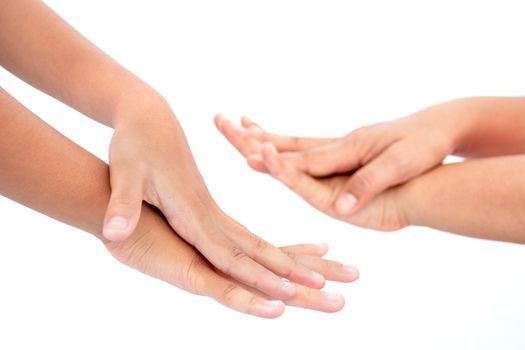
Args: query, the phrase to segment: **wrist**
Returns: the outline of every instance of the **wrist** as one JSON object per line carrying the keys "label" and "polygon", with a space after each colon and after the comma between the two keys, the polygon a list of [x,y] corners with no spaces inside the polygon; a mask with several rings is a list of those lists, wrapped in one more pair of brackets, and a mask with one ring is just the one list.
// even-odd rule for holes
{"label": "wrist", "polygon": [[137,86],[130,89],[124,93],[115,101],[111,119],[111,127],[116,129],[122,126],[142,122],[146,120],[150,122],[153,117],[166,115],[166,111],[172,112],[167,102],[162,95],[152,88],[145,84],[140,84]]}
{"label": "wrist", "polygon": [[479,111],[477,99],[469,97],[450,101],[444,104],[442,113],[447,120],[449,127],[451,138],[451,150],[450,154],[456,154],[461,153],[461,150],[465,148],[467,142],[468,144],[468,136],[475,127],[478,121]]}
{"label": "wrist", "polygon": [[421,221],[419,218],[419,209],[422,204],[418,194],[417,184],[419,177],[416,177],[410,181],[399,186],[394,189],[394,195],[396,206],[398,213],[399,220],[403,225],[401,226],[421,226]]}

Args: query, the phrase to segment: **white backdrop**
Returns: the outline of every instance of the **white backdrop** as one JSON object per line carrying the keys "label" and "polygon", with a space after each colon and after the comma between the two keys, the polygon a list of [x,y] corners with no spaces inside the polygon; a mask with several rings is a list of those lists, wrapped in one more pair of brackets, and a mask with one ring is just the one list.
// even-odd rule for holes
{"label": "white backdrop", "polygon": [[[290,308],[278,320],[263,320],[236,313],[210,300],[194,296],[120,265],[90,236],[0,197],[0,271],[2,278],[0,293],[0,349],[190,349],[194,348],[263,349],[525,349],[525,246],[476,240],[422,228],[410,228],[398,233],[385,234],[361,229],[329,219],[309,207],[281,185],[264,176],[252,172],[213,127],[212,118],[217,111],[235,119],[246,114],[275,132],[303,135],[340,135],[362,125],[398,117],[443,100],[472,95],[523,95],[525,84],[524,8],[519,1],[133,1],[77,1],[55,0],[46,2],[103,49],[155,87],[168,99],[185,129],[196,158],[213,195],[226,211],[257,233],[276,244],[326,241],[332,247],[328,257],[359,266],[362,277],[352,285],[329,284],[328,289],[345,295],[348,305],[337,315]],[[20,82],[6,72],[0,70],[1,85],[49,123],[104,160],[111,131]]]}

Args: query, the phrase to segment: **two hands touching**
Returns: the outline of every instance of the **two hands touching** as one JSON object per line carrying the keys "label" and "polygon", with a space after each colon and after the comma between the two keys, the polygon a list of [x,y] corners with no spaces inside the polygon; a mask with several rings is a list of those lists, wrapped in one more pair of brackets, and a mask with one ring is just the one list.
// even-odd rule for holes
{"label": "two hands touching", "polygon": [[[343,296],[321,292],[326,280],[352,282],[359,276],[356,268],[321,258],[327,251],[326,245],[300,245],[278,248],[258,237],[221,210],[210,195],[198,170],[181,128],[167,102],[152,88],[121,66],[72,28],[40,0],[5,1],[0,15],[0,65],[27,82],[97,121],[115,129],[109,152],[109,167],[39,119],[6,92],[0,88],[0,193],[41,212],[97,235],[117,260],[193,293],[210,296],[233,309],[263,317],[277,317],[284,311],[284,304],[328,312],[340,311],[344,304]],[[253,169],[273,175],[322,212],[349,223],[380,230],[396,230],[413,223],[479,237],[524,242],[524,221],[515,219],[525,211],[525,186],[521,176],[525,171],[525,135],[524,98],[471,98],[444,103],[395,121],[364,127],[340,138],[308,138],[286,137],[268,133],[246,118],[239,128],[220,116],[215,119],[218,128],[245,157]],[[458,165],[439,165],[449,153],[478,159]]]}
{"label": "two hands touching", "polygon": [[242,117],[240,127],[220,115],[215,116],[216,127],[235,148],[246,158],[248,165],[256,171],[267,173],[287,186],[315,208],[332,217],[358,226],[386,231],[397,230],[409,225],[407,211],[403,201],[403,184],[413,178],[438,165],[455,149],[457,124],[461,119],[453,119],[431,108],[398,120],[362,127],[342,137],[330,138],[294,137],[277,135],[268,132],[246,117]]}
{"label": "two hands touching", "polygon": [[[198,170],[186,141],[184,134],[168,104],[162,98],[154,98],[139,106],[135,103],[120,107],[115,118],[115,130],[109,149],[111,194],[104,221],[103,236],[108,240],[107,247],[121,261],[140,270],[165,280],[173,279],[168,271],[163,271],[177,261],[192,272],[187,274],[181,273],[173,284],[195,293],[209,295],[225,305],[234,309],[263,317],[276,317],[284,311],[284,303],[326,312],[338,311],[344,306],[344,298],[340,295],[321,292],[326,279],[343,282],[353,282],[358,276],[358,272],[354,267],[323,259],[328,249],[326,245],[307,244],[278,248],[254,234],[223,212],[212,199]],[[143,238],[135,233],[141,216],[143,200],[160,210],[169,226],[152,230]],[[143,254],[137,251],[137,247],[148,247]],[[177,256],[168,253],[171,245]],[[146,256],[138,262],[133,256]]]}
{"label": "two hands touching", "polygon": [[[320,211],[334,218],[362,227],[385,231],[397,230],[409,225],[426,226],[475,237],[525,243],[524,224],[515,218],[525,209],[521,199],[525,192],[521,179],[525,149],[525,136],[519,131],[524,125],[525,99],[520,97],[473,97],[454,100],[433,106],[396,120],[363,127],[338,138],[287,137],[267,132],[246,117],[242,118],[240,127],[218,114],[215,118],[215,125],[225,137],[246,159],[249,166],[257,171],[266,173],[283,183]],[[466,158],[464,162],[442,165],[443,161],[449,154]]]}
{"label": "two hands touching", "polygon": [[[104,242],[112,254],[124,263],[195,293],[209,295],[231,308],[264,317],[276,317],[284,311],[284,303],[329,312],[339,311],[345,303],[341,295],[322,292],[326,279],[350,283],[358,277],[357,269],[321,258],[327,251],[326,246],[306,245],[278,248],[258,237],[223,212],[211,197],[197,168],[183,132],[166,100],[157,92],[90,42],[55,13],[44,2],[36,0],[3,1],[0,17],[0,65],[28,83],[97,121],[114,129],[109,152],[109,169],[99,160],[67,139],[38,118],[0,87],[0,194],[60,220],[93,233]],[[142,205],[145,200],[152,206]]]}

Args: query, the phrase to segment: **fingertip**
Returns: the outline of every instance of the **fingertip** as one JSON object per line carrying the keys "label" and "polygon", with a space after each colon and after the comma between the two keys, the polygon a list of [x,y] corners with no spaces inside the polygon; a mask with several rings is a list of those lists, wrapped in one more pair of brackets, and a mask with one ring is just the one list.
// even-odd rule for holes
{"label": "fingertip", "polygon": [[354,266],[348,265],[344,265],[342,268],[343,279],[342,277],[341,282],[347,282],[345,283],[353,282],[359,278],[360,274],[358,269]]}
{"label": "fingertip", "polygon": [[350,193],[345,193],[341,195],[340,195],[335,204],[335,212],[340,216],[347,216],[351,214],[355,209],[357,207],[357,203],[358,201],[356,197]]}
{"label": "fingertip", "polygon": [[275,173],[277,169],[278,165],[276,158],[277,152],[274,145],[272,143],[266,142],[262,145],[261,153],[263,162],[268,169],[269,169],[271,173]]}
{"label": "fingertip", "polygon": [[343,309],[346,303],[345,299],[342,295],[338,294],[331,294],[330,298],[328,305],[327,312],[332,313],[337,312]]}
{"label": "fingertip", "polygon": [[218,113],[214,116],[213,121],[214,119],[214,123],[218,128],[221,122],[224,117],[223,118],[222,114]]}
{"label": "fingertip", "polygon": [[105,238],[111,241],[122,241],[126,239],[130,236],[134,229],[133,224],[130,219],[120,216],[114,216],[105,222],[102,233]]}
{"label": "fingertip", "polygon": [[248,127],[252,125],[254,123],[246,116],[242,116],[241,119],[241,125],[245,127]]}
{"label": "fingertip", "polygon": [[330,249],[328,244],[325,242],[321,242],[314,245],[317,247],[319,254],[321,257],[325,255],[329,250]]}
{"label": "fingertip", "polygon": [[249,166],[254,170],[260,172],[266,173],[269,171],[268,170],[265,166],[262,158],[260,154],[251,154],[246,157],[246,161]]}
{"label": "fingertip", "polygon": [[254,305],[250,313],[256,316],[269,319],[274,319],[280,316],[284,313],[285,309],[285,305],[282,301],[278,300],[267,300],[267,301],[255,304]]}
{"label": "fingertip", "polygon": [[326,280],[324,276],[316,272],[312,271],[310,273],[310,279],[311,283],[310,287],[318,289],[322,289],[325,285],[326,284]]}

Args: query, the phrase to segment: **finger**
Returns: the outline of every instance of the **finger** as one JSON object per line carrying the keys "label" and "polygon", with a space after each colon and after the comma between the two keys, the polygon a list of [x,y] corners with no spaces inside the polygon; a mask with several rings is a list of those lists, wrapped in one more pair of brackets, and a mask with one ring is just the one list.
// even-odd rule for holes
{"label": "finger", "polygon": [[285,308],[283,302],[279,300],[269,300],[245,289],[242,285],[237,282],[229,280],[226,278],[217,274],[210,270],[199,279],[204,283],[200,283],[204,294],[209,296],[227,307],[243,313],[249,314],[265,318],[275,318],[279,316],[283,313]]}
{"label": "finger", "polygon": [[214,119],[215,124],[217,128],[230,143],[244,156],[254,153],[259,153],[261,145],[260,142],[253,137],[250,137],[245,129],[236,126],[229,120],[225,118],[221,115],[217,114]]}
{"label": "finger", "polygon": [[322,257],[328,252],[329,248],[328,244],[324,243],[310,244],[302,244],[283,246],[279,248],[288,254],[298,254],[309,255],[313,256]]}
{"label": "finger", "polygon": [[[206,259],[194,248],[180,238],[177,234],[173,233],[158,240],[163,244],[144,244],[147,248],[147,256],[140,255],[147,259],[146,268],[139,266],[132,266],[144,272],[194,294],[208,296],[229,308],[244,313],[266,318],[276,318],[284,312],[284,304],[280,301],[271,301],[251,290],[247,287],[222,275],[214,270]],[[151,235],[160,235],[163,230],[152,230]],[[141,259],[134,259],[135,264]]]}
{"label": "finger", "polygon": [[300,170],[314,177],[321,177],[341,173],[350,172],[359,166],[362,160],[359,151],[351,146],[348,140],[344,139],[338,139],[329,143],[305,149],[299,152],[286,152],[282,153],[282,157]]}
{"label": "finger", "polygon": [[297,307],[312,309],[313,310],[331,313],[339,311],[345,306],[345,299],[341,294],[329,293],[299,285],[296,285],[297,292],[295,296],[289,300],[285,301],[286,305]]}
{"label": "finger", "polygon": [[103,236],[110,241],[120,241],[125,239],[130,236],[136,227],[140,216],[144,191],[143,178],[129,169],[123,169],[112,167],[110,170],[111,194],[104,220],[103,231]]}
{"label": "finger", "polygon": [[324,276],[328,280],[342,282],[354,282],[359,276],[359,271],[354,266],[346,265],[333,261],[310,255],[290,253],[295,261]]}
{"label": "finger", "polygon": [[293,297],[296,291],[294,286],[289,282],[281,278],[254,260],[239,247],[233,243],[216,237],[208,237],[197,245],[197,249],[218,269],[228,276],[271,297],[276,299],[285,300]]}
{"label": "finger", "polygon": [[240,225],[234,229],[238,231],[233,237],[234,242],[253,259],[269,270],[280,276],[297,283],[314,288],[321,288],[325,285],[325,280],[323,276],[307,268],[303,265],[298,263],[287,254],[280,249],[267,242]]}
{"label": "finger", "polygon": [[417,162],[412,162],[411,151],[405,151],[394,144],[387,149],[376,158],[355,172],[343,187],[340,194],[336,200],[334,209],[337,215],[345,217],[354,213],[371,201],[375,196],[390,187],[401,183],[409,179],[416,171],[414,167]]}
{"label": "finger", "polygon": [[241,125],[254,133],[251,135],[261,142],[269,142],[273,143],[279,152],[298,151],[317,146],[329,143],[335,140],[335,138],[325,138],[303,137],[283,136],[274,134],[267,132],[257,124],[246,117],[241,117]]}
{"label": "finger", "polygon": [[268,170],[265,165],[261,155],[259,154],[251,154],[246,157],[247,164],[254,170],[260,172],[264,173],[268,173]]}
{"label": "finger", "polygon": [[330,206],[332,201],[330,189],[325,185],[299,170],[289,163],[283,160],[278,154],[274,146],[269,143],[264,143],[262,150],[262,158],[271,175],[300,196],[314,207],[321,211],[325,211]]}

